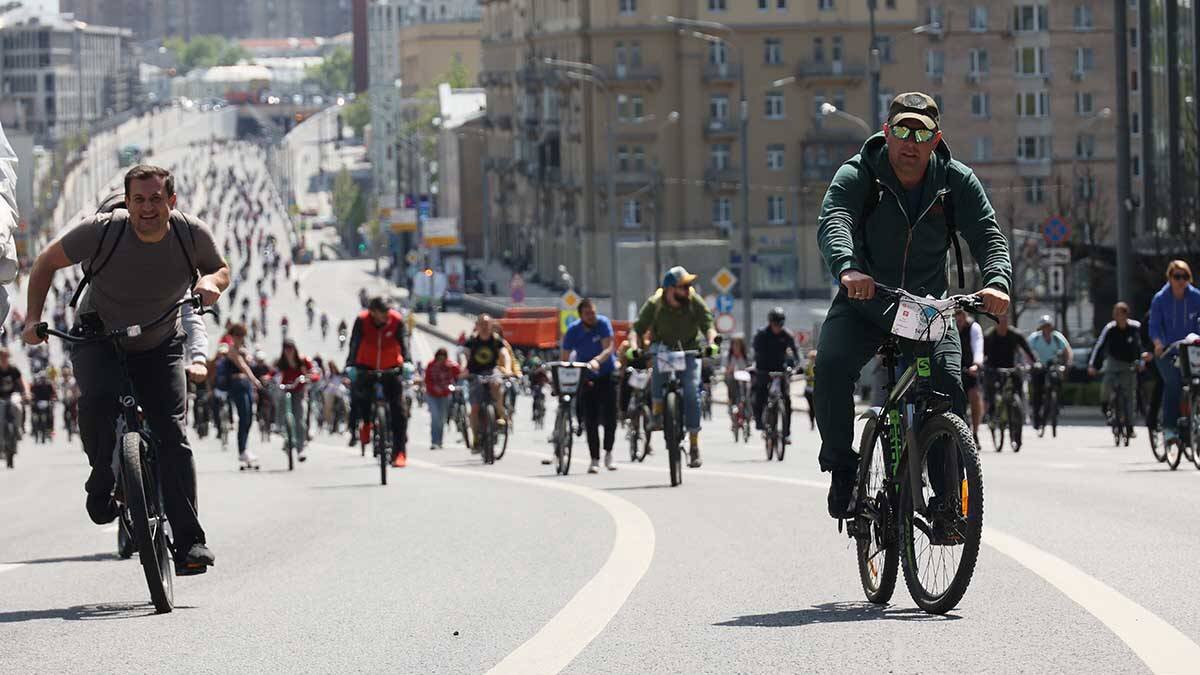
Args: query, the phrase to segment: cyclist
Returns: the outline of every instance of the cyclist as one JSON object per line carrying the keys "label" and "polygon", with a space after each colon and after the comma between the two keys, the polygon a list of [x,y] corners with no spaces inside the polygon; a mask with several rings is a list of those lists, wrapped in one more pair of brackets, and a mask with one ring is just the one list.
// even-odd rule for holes
{"label": "cyclist", "polygon": [[448,358],[448,350],[443,347],[435,352],[434,359],[425,367],[424,382],[431,419],[431,449],[439,449],[443,447],[443,434],[446,424],[451,392],[450,388],[462,374],[459,365]]}
{"label": "cyclist", "polygon": [[576,399],[578,415],[585,427],[591,460],[588,473],[597,473],[599,469],[600,427],[604,428],[604,465],[610,471],[616,470],[613,460],[612,451],[615,441],[617,419],[615,382],[613,376],[615,365],[612,325],[608,317],[598,314],[591,299],[585,297],[577,306],[580,318],[570,324],[561,341],[562,361],[587,362],[590,373]]}
{"label": "cyclist", "polygon": [[504,402],[499,381],[495,376],[497,370],[505,373],[508,369],[508,353],[504,348],[503,340],[495,334],[491,316],[485,313],[478,316],[472,336],[463,344],[463,351],[460,355],[462,365],[468,374],[477,378],[472,381],[470,395],[470,424],[475,435],[471,452],[475,454],[479,453],[478,416],[481,404],[484,399],[484,386],[488,387],[497,413],[497,425],[505,425]]}
{"label": "cyclist", "polygon": [[13,418],[16,435],[14,442],[22,436],[24,418],[22,401],[28,401],[30,397],[29,387],[23,378],[20,370],[11,363],[11,354],[7,348],[0,348],[0,430],[9,418]]}
{"label": "cyclist", "polygon": [[[640,336],[649,330],[651,344],[666,350],[699,350],[701,334],[707,340],[710,355],[719,354],[719,345],[711,311],[705,302],[691,286],[697,276],[689,273],[683,266],[674,266],[665,273],[660,289],[653,294],[642,307],[631,331],[634,358],[641,342]],[[689,467],[699,468],[702,464],[698,438],[701,426],[701,413],[699,399],[700,359],[690,356],[686,359],[687,369],[681,374],[685,424],[689,437]],[[653,429],[662,429],[663,391],[667,377],[656,368],[652,378]]]}
{"label": "cyclist", "polygon": [[77,405],[80,393],[78,384],[74,377],[73,370],[69,365],[64,365],[61,375],[60,392],[60,397],[63,403],[64,411],[64,425],[70,427],[72,419],[77,419]]}
{"label": "cyclist", "polygon": [[1193,277],[1189,264],[1182,260],[1174,260],[1168,264],[1166,284],[1154,295],[1151,305],[1149,333],[1153,342],[1157,366],[1163,381],[1162,406],[1162,428],[1165,440],[1169,442],[1178,437],[1177,424],[1180,411],[1180,400],[1183,383],[1180,371],[1171,358],[1163,358],[1164,351],[1173,343],[1184,338],[1190,333],[1200,331],[1200,290],[1191,284]]}
{"label": "cyclist", "polygon": [[[280,385],[284,388],[294,384],[299,378],[304,377],[311,383],[317,383],[321,379],[320,372],[315,366],[312,360],[300,354],[294,339],[284,339],[281,354],[275,365],[278,372]],[[293,391],[291,402],[292,411],[296,425],[296,437],[294,441],[298,461],[305,462],[304,446],[307,439],[307,419],[305,413],[305,405],[307,384],[299,384]],[[284,428],[283,416],[287,413],[283,407],[283,391],[279,389],[274,404],[278,426]]]}
{"label": "cyclist", "polygon": [[1114,385],[1120,386],[1125,392],[1123,415],[1127,421],[1127,430],[1129,437],[1134,437],[1133,422],[1133,407],[1135,396],[1136,373],[1135,366],[1140,362],[1150,360],[1150,354],[1142,350],[1140,322],[1129,319],[1130,309],[1125,302],[1117,302],[1113,308],[1113,319],[1102,330],[1089,358],[1088,375],[1094,378],[1102,364],[1104,375],[1102,382],[1102,407],[1108,415],[1108,404]]}
{"label": "cyclist", "polygon": [[322,312],[320,316],[320,328],[322,336],[322,339],[326,339],[328,333],[330,320],[326,312]]}
{"label": "cyclist", "polygon": [[744,336],[739,334],[732,337],[729,350],[725,357],[723,372],[727,391],[727,399],[730,407],[732,408],[741,402],[740,384],[735,379],[735,372],[748,369],[750,365],[748,350]]}
{"label": "cyclist", "polygon": [[962,352],[962,384],[968,398],[971,417],[970,424],[976,445],[979,446],[978,428],[983,415],[983,402],[979,385],[979,381],[985,358],[982,327],[969,317],[965,311],[960,309],[954,313]]}
{"label": "cyclist", "polygon": [[[817,422],[822,438],[820,468],[833,473],[827,506],[832,517],[847,518],[857,472],[857,457],[853,450],[853,387],[861,368],[870,361],[892,326],[891,303],[874,300],[876,279],[920,295],[944,296],[948,289],[946,254],[954,231],[962,235],[982,270],[983,289],[979,293],[986,311],[998,315],[1008,310],[1011,273],[1008,245],[981,183],[969,168],[952,158],[947,144],[943,143],[939,109],[933,98],[920,92],[899,94],[890,104],[884,130],[868,139],[859,154],[841,165],[825,196],[818,227],[819,242],[826,264],[842,285],[831,306],[821,331],[815,372],[818,377],[814,394]],[[933,388],[952,396],[953,411],[964,417],[967,403],[961,380],[961,351],[956,330],[949,330],[933,350]]]}
{"label": "cyclist", "polygon": [[30,394],[35,413],[34,421],[39,418],[35,415],[39,409],[44,411],[46,430],[52,439],[54,435],[54,418],[53,411],[58,398],[56,386],[45,371],[35,374],[30,390]]}
{"label": "cyclist", "polygon": [[1056,330],[1052,318],[1048,315],[1043,315],[1039,321],[1039,329],[1030,334],[1028,341],[1030,347],[1035,356],[1034,364],[1044,367],[1035,370],[1031,378],[1031,394],[1033,413],[1034,429],[1041,429],[1043,423],[1042,414],[1042,399],[1047,379],[1045,367],[1052,367],[1061,360],[1064,363],[1071,363],[1072,351],[1068,342],[1063,334]]}
{"label": "cyclist", "polygon": [[[984,336],[984,362],[986,367],[984,380],[986,412],[990,416],[996,393],[1004,383],[994,376],[995,369],[1013,369],[1017,363],[1018,350],[1024,351],[1030,364],[1036,362],[1036,357],[1030,348],[1027,339],[1020,332],[1010,325],[1008,314],[1000,314],[997,325]],[[1022,397],[1023,383],[1019,373],[1014,373],[1014,392],[1017,397]]]}
{"label": "cyclist", "polygon": [[[402,367],[408,353],[403,326],[403,319],[399,312],[391,308],[383,298],[377,296],[368,301],[366,310],[361,312],[354,323],[346,366],[347,370],[384,370]],[[400,375],[394,374],[384,378],[383,383],[392,421],[393,447],[392,465],[397,468],[406,466],[407,417],[403,413],[403,386]],[[350,433],[353,442],[356,437],[357,421],[370,419],[369,409],[373,394],[364,377],[353,377]]]}
{"label": "cyclist", "polygon": [[[28,320],[22,337],[29,345],[44,342],[35,329],[43,311],[47,291],[57,270],[87,261],[85,280],[91,284],[76,316],[74,330],[82,334],[96,334],[103,329],[146,323],[158,318],[190,290],[198,294],[206,306],[214,306],[229,283],[229,269],[216,248],[210,229],[201,221],[177,211],[173,176],[166,169],[138,164],[124,175],[126,209],[90,216],[47,247],[34,262],[28,289]],[[196,474],[185,426],[186,400],[184,342],[178,319],[123,339],[128,373],[139,393],[139,403],[159,442],[159,459],[164,476],[165,509],[174,534],[176,574],[201,574],[215,561],[196,513]],[[110,523],[118,516],[113,493],[112,451],[116,444],[112,422],[118,411],[117,392],[111,387],[121,379],[116,370],[120,366],[108,342],[72,348],[72,360],[80,388],[80,434],[93,471],[86,484],[88,514],[95,523]]]}
{"label": "cyclist", "polygon": [[281,337],[286,340],[288,337],[289,321],[287,316],[283,315],[280,321]]}
{"label": "cyclist", "polygon": [[[756,332],[753,343],[755,370],[753,401],[756,429],[762,430],[762,416],[767,402],[769,389],[771,383],[770,372],[781,372],[794,365],[798,348],[792,334],[785,329],[786,316],[782,307],[776,307],[768,312],[768,324]],[[780,380],[781,391],[786,410],[786,414],[782,422],[782,430],[786,444],[790,442],[792,405],[790,393],[790,380],[785,377]]]}

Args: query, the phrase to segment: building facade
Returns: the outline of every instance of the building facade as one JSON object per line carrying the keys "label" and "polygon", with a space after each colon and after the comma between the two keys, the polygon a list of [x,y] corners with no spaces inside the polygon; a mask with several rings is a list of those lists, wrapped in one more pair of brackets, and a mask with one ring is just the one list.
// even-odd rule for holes
{"label": "building facade", "polygon": [[369,51],[368,77],[372,125],[369,143],[369,156],[373,171],[375,192],[393,199],[401,193],[398,180],[399,152],[397,138],[400,122],[400,104],[401,62],[397,35],[401,18],[401,4],[395,0],[371,0],[367,10],[368,41],[375,47]]}
{"label": "building facade", "polygon": [[273,38],[331,36],[351,30],[351,0],[59,0],[61,12],[70,12],[79,20],[130,29],[139,41],[158,41],[170,37],[190,38],[198,35],[215,34],[230,38],[247,37]]}

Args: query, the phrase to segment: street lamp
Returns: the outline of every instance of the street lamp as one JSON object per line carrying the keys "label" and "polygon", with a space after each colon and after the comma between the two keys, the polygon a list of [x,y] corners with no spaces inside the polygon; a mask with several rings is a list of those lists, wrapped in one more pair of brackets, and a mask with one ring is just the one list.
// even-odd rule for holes
{"label": "street lamp", "polygon": [[828,116],[833,115],[847,120],[861,127],[869,137],[876,132],[872,128],[866,121],[859,117],[839,109],[834,105],[828,102],[823,102],[820,107],[820,112],[822,116]]}
{"label": "street lamp", "polygon": [[[741,273],[739,283],[743,304],[744,331],[750,331],[753,326],[753,272],[751,264],[751,250],[752,242],[749,209],[749,160],[748,149],[749,109],[746,92],[746,62],[741,44],[730,37],[737,34],[730,26],[719,22],[667,16],[664,21],[680,28],[680,34],[711,43],[730,43],[737,49],[739,66],[738,75],[740,107],[740,139],[742,210]],[[719,36],[704,31],[715,31],[724,34]]]}

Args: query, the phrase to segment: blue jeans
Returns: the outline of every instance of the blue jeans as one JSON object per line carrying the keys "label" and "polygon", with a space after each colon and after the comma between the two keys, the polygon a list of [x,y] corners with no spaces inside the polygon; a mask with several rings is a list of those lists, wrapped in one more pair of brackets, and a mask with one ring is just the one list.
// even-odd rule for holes
{"label": "blue jeans", "polygon": [[431,443],[436,446],[441,446],[443,441],[443,434],[446,424],[446,418],[450,402],[450,397],[443,397],[427,396],[426,399],[429,409],[431,417]]}
{"label": "blue jeans", "polygon": [[238,417],[238,445],[239,453],[244,453],[247,448],[249,434],[253,423],[252,404],[252,387],[249,381],[243,378],[233,378],[230,384],[229,393],[230,399],[237,411]]}
{"label": "blue jeans", "polygon": [[[686,360],[687,367],[685,371],[678,373],[684,404],[685,427],[688,432],[699,432],[701,428],[701,416],[699,399],[700,377],[701,363],[696,357],[688,356]],[[657,404],[663,400],[665,384],[668,378],[667,374],[661,372],[655,367],[652,377],[652,400]]]}
{"label": "blue jeans", "polygon": [[1162,429],[1167,430],[1175,430],[1180,416],[1180,409],[1182,386],[1182,376],[1180,370],[1175,366],[1173,357],[1156,359],[1156,364],[1163,381],[1162,398]]}

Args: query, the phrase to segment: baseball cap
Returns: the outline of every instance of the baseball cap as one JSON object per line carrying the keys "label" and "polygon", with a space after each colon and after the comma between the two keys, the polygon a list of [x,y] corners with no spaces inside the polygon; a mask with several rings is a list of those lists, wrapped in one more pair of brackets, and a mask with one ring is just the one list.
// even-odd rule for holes
{"label": "baseball cap", "polygon": [[916,120],[930,130],[938,130],[939,124],[940,110],[935,100],[928,95],[920,92],[901,93],[894,98],[889,108],[888,117],[889,126],[894,126],[905,120]]}
{"label": "baseball cap", "polygon": [[1047,314],[1042,316],[1039,321],[1039,328],[1046,326],[1053,326],[1054,323],[1050,315]]}
{"label": "baseball cap", "polygon": [[679,285],[689,285],[696,279],[696,275],[689,273],[683,266],[676,266],[669,269],[664,276],[662,282],[662,287],[667,288]]}

